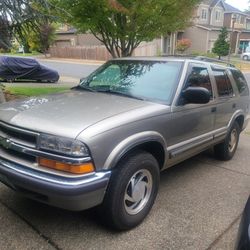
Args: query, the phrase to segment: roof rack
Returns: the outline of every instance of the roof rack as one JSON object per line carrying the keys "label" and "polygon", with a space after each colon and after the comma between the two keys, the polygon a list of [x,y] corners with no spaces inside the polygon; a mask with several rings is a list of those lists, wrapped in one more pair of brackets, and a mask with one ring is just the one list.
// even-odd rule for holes
{"label": "roof rack", "polygon": [[207,57],[201,56],[197,56],[193,58],[194,60],[205,61],[205,62],[218,63],[226,64],[227,66],[235,68],[235,65],[228,62],[228,61],[217,59]]}
{"label": "roof rack", "polygon": [[211,58],[203,56],[186,55],[162,55],[162,57],[174,57],[188,59],[197,60],[206,62],[215,63],[219,63],[227,65],[227,66],[235,68],[236,66],[233,64],[229,63],[229,62],[224,60]]}

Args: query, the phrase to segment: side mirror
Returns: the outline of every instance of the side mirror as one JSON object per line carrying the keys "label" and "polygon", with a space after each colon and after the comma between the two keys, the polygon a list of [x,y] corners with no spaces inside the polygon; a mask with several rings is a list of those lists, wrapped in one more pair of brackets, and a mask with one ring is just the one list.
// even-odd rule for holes
{"label": "side mirror", "polygon": [[182,91],[182,97],[184,98],[186,105],[187,103],[194,104],[205,104],[209,102],[210,100],[210,92],[206,88],[200,87],[188,87],[188,88]]}

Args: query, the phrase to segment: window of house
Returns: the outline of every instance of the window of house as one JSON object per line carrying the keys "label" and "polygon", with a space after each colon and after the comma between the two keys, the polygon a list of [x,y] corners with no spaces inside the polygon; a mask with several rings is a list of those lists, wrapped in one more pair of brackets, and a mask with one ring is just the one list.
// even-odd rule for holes
{"label": "window of house", "polygon": [[246,17],[242,16],[241,15],[240,24],[244,24],[245,22],[245,18]]}
{"label": "window of house", "polygon": [[206,9],[202,9],[201,12],[201,19],[203,20],[207,20],[208,10]]}
{"label": "window of house", "polygon": [[216,11],[215,16],[216,21],[220,21],[221,19],[221,11]]}
{"label": "window of house", "polygon": [[221,70],[213,69],[213,73],[215,78],[218,92],[219,97],[226,97],[233,96],[233,89],[229,78],[225,70]]}
{"label": "window of house", "polygon": [[236,17],[236,23],[240,24],[241,18],[241,16],[237,14]]}

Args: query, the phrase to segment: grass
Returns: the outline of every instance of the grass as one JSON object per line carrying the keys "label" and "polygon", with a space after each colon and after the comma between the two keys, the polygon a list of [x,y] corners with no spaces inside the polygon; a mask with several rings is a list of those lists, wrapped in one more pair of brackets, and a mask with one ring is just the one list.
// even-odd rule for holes
{"label": "grass", "polygon": [[26,57],[30,57],[34,56],[43,55],[41,53],[37,52],[33,52],[29,53],[0,53],[0,55],[15,56]]}
{"label": "grass", "polygon": [[66,87],[15,87],[9,87],[9,86],[5,88],[8,91],[12,94],[20,96],[36,96],[50,94],[64,91],[70,89]]}
{"label": "grass", "polygon": [[237,62],[232,61],[232,64],[236,66],[235,67],[239,69],[244,72],[244,71],[247,72],[245,71],[250,71],[250,63],[245,62],[241,62],[237,61]]}

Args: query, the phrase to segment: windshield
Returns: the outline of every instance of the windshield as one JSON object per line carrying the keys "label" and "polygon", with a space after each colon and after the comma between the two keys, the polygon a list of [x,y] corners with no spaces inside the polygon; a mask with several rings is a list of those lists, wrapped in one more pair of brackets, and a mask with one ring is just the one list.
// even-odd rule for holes
{"label": "windshield", "polygon": [[121,61],[115,60],[105,64],[81,83],[80,87],[84,88],[91,91],[104,92],[123,95],[134,98],[153,101],[157,101],[170,104],[179,80],[183,62],[150,61],[122,60]]}

